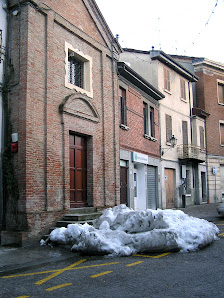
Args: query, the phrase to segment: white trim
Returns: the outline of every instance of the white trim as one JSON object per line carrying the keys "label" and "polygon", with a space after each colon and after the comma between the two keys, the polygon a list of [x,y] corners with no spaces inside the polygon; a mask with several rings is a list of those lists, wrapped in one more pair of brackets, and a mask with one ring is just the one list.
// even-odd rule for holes
{"label": "white trim", "polygon": [[[93,98],[92,79],[92,59],[90,56],[86,55],[79,50],[74,48],[73,47],[73,46],[66,42],[65,43],[65,87],[70,88],[68,89],[73,89],[92,98]],[[69,51],[70,51],[74,52],[77,57],[80,61],[84,62],[84,87],[83,89],[68,82],[68,55]]]}

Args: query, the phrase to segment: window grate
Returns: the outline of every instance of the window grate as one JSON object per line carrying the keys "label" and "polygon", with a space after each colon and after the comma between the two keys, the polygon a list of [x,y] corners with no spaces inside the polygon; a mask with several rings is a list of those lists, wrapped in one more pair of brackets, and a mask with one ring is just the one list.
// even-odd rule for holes
{"label": "window grate", "polygon": [[68,81],[69,83],[81,88],[83,88],[83,73],[84,63],[80,61],[73,57],[69,57],[68,60]]}

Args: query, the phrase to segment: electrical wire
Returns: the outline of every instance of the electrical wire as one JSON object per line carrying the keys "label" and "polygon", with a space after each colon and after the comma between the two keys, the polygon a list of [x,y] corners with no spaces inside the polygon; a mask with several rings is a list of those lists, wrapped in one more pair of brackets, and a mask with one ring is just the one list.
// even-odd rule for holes
{"label": "electrical wire", "polygon": [[[215,12],[216,6],[217,8],[218,2],[220,0],[216,0],[215,6],[214,7],[210,15],[209,16],[208,20],[207,21],[201,30],[196,36],[192,42],[192,43],[190,44],[195,45],[196,41],[198,41],[199,38],[201,34],[205,28],[205,27],[209,25],[210,20],[212,16]],[[189,47],[185,49],[184,52],[185,53],[186,53]]]}

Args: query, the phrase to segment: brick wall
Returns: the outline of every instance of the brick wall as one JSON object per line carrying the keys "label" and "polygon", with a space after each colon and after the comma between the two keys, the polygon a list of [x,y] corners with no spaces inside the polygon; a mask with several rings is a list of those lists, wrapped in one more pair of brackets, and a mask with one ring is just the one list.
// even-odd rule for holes
{"label": "brick wall", "polygon": [[201,108],[205,110],[206,112],[210,113],[210,116],[206,118],[206,128],[207,148],[208,154],[222,156],[224,156],[224,147],[220,146],[219,121],[220,120],[224,120],[224,106],[219,104],[218,105],[217,84],[217,80],[224,80],[224,73],[218,72],[220,73],[210,70],[203,70],[196,72],[196,75],[200,77],[196,85],[197,99],[197,105]]}
{"label": "brick wall", "polygon": [[[19,152],[14,155],[15,172],[19,182],[20,198],[15,209],[19,218],[16,220],[20,223],[20,229],[28,231],[27,238],[38,237],[57,221],[70,207],[69,136],[69,131],[82,134],[87,137],[87,161],[88,165],[87,174],[88,183],[87,192],[89,205],[100,207],[119,205],[119,135],[117,89],[117,84],[115,62],[103,38],[103,33],[98,31],[96,25],[82,1],[44,1],[54,10],[37,10],[32,6],[28,5],[22,6],[21,14],[12,18],[13,34],[16,38],[12,38],[12,52],[15,70],[15,79],[16,85],[11,87],[10,94],[12,113],[13,132],[19,132]],[[98,121],[93,121],[84,116],[80,118],[73,114],[59,113],[59,107],[66,97],[78,92],[65,87],[65,41],[92,58],[93,98],[88,98],[89,104],[94,107],[98,115]],[[11,225],[13,214],[8,207],[6,229],[15,229],[15,225]],[[75,97],[73,103],[73,109],[77,109]],[[20,64],[16,63],[20,56]]]}
{"label": "brick wall", "polygon": [[154,107],[154,114],[155,134],[156,142],[144,138],[144,130],[143,105],[143,101],[146,101],[150,105],[150,102],[142,95],[136,90],[132,87],[128,86],[126,93],[127,118],[127,126],[131,129],[127,131],[120,128],[120,144],[121,148],[126,149],[131,151],[135,151],[140,152],[147,155],[155,157],[160,158],[160,147],[159,126],[159,107],[153,104],[150,106]]}

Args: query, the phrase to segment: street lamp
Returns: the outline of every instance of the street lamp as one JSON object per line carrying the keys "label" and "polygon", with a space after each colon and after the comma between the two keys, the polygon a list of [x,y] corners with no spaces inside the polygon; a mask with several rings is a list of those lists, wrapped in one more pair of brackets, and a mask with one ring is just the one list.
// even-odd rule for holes
{"label": "street lamp", "polygon": [[171,146],[168,148],[161,148],[161,155],[164,155],[164,151],[167,150],[167,151],[170,150],[170,149],[175,147],[177,143],[177,139],[173,134],[171,138],[170,137],[170,142]]}

